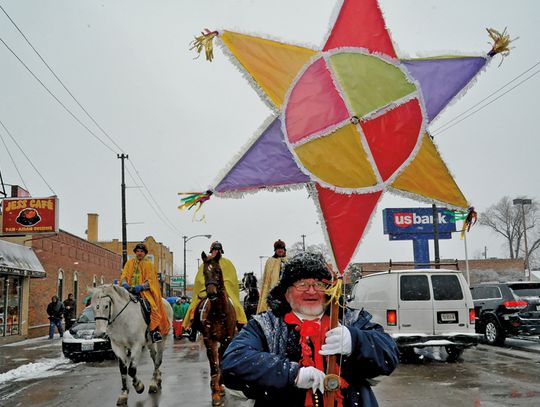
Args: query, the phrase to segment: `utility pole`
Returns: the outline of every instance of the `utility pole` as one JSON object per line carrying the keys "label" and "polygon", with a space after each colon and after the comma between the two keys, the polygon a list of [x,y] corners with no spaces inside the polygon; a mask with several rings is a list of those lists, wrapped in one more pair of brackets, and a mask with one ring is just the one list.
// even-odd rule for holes
{"label": "utility pole", "polygon": [[438,222],[438,212],[436,204],[432,204],[433,229],[434,235],[434,253],[436,266],[434,268],[439,269],[440,267],[439,262],[440,264],[439,243]]}
{"label": "utility pole", "polygon": [[301,237],[302,237],[302,241],[303,251],[307,250],[306,249],[305,244],[305,239],[306,235],[304,234],[302,234]]}
{"label": "utility pole", "polygon": [[[531,275],[529,261],[528,251],[527,232],[524,205],[532,205],[532,199],[521,198],[512,200],[514,205],[521,205],[522,213],[523,230],[525,247],[524,260],[524,266],[526,270],[525,272],[527,277],[530,282],[531,278]],[[528,272],[528,277],[527,275]]]}
{"label": "utility pole", "polygon": [[122,263],[124,266],[127,261],[127,229],[126,224],[127,226],[126,219],[126,199],[125,192],[126,188],[125,181],[125,171],[124,160],[128,158],[128,154],[117,154],[117,158],[121,160],[121,191],[122,213]]}

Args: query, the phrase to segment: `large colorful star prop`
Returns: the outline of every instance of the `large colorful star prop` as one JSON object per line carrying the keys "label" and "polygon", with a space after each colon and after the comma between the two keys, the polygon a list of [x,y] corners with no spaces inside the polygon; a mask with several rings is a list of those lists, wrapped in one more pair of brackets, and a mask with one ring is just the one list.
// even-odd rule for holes
{"label": "large colorful star prop", "polygon": [[439,56],[417,59],[398,59],[376,0],[344,0],[322,49],[313,49],[229,31],[209,32],[200,37],[206,44],[199,43],[199,51],[205,46],[209,52],[208,42],[215,36],[225,52],[245,75],[274,113],[241,154],[222,174],[210,191],[219,196],[233,196],[261,189],[283,190],[307,186],[319,210],[324,232],[335,263],[341,272],[345,270],[358,248],[364,231],[384,191],[405,194],[409,197],[460,209],[468,208],[468,204],[440,156],[427,130],[428,125],[472,80],[493,56],[494,52],[479,56]]}

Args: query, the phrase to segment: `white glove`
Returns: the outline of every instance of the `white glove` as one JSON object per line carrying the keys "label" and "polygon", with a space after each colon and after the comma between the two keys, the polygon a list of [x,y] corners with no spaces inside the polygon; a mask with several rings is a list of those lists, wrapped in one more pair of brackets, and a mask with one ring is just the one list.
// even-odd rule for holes
{"label": "white glove", "polygon": [[351,354],[352,350],[352,341],[350,332],[346,326],[340,326],[330,330],[326,333],[326,337],[325,344],[321,346],[321,350],[318,352],[322,355],[326,355],[341,354],[347,356]]}
{"label": "white glove", "polygon": [[315,368],[315,367],[310,366],[308,367],[300,367],[296,381],[296,387],[304,389],[311,389],[315,392],[318,388],[324,394],[324,383],[325,373]]}

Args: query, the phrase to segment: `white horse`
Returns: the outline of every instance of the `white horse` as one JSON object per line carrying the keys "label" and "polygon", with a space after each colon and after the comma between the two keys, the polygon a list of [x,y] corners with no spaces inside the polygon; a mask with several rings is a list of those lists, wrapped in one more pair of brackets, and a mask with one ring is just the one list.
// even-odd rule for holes
{"label": "white horse", "polygon": [[[88,289],[92,296],[91,304],[94,312],[96,323],[95,335],[99,337],[107,335],[110,339],[112,348],[118,359],[122,382],[122,390],[116,405],[126,405],[128,398],[127,373],[131,377],[133,386],[138,394],[144,392],[144,385],[137,375],[137,365],[143,346],[147,346],[154,364],[154,370],[151,383],[149,387],[149,393],[156,393],[161,387],[161,374],[160,367],[167,338],[166,335],[160,343],[152,343],[146,324],[141,311],[140,302],[134,302],[126,289],[116,285],[108,284]],[[173,315],[171,306],[166,300],[162,298],[169,322],[171,322]]]}

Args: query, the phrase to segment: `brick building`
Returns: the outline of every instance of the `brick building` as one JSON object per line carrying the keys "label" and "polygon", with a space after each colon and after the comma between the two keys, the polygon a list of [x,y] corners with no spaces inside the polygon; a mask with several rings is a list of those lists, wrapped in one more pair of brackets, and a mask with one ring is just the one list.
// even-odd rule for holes
{"label": "brick building", "polygon": [[48,331],[49,323],[46,312],[46,308],[53,295],[57,295],[61,300],[66,299],[69,293],[73,293],[79,313],[83,307],[82,300],[87,296],[87,288],[105,283],[111,283],[120,276],[121,268],[121,256],[102,247],[61,229],[58,234],[53,236],[29,236],[5,239],[22,246],[29,246],[35,254],[47,276],[40,278],[29,278],[23,281],[21,295],[21,325],[20,334],[15,336],[0,338],[0,342],[18,340],[46,335]]}
{"label": "brick building", "polygon": [[45,279],[31,279],[30,284],[29,313],[28,317],[29,327],[28,337],[34,337],[44,335],[48,332],[48,321],[45,309],[54,294],[63,300],[66,299],[69,293],[73,293],[78,308],[77,313],[83,308],[82,301],[87,296],[87,288],[106,283],[111,283],[119,277],[121,269],[121,256],[86,240],[62,230],[61,229],[58,235],[44,238],[36,238],[31,241],[31,245],[47,274]]}

